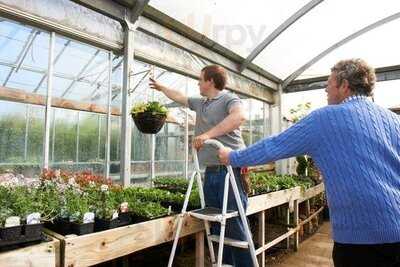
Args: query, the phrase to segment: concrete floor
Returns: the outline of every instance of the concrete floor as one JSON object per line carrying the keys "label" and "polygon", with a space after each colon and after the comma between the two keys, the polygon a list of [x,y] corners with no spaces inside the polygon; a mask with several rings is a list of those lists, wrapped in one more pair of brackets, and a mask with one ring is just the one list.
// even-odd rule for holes
{"label": "concrete floor", "polygon": [[333,263],[331,255],[333,246],[333,241],[331,238],[331,231],[329,222],[325,222],[316,233],[306,240],[300,244],[298,252],[289,254],[285,256],[284,260],[280,263],[272,266],[277,267],[333,267]]}

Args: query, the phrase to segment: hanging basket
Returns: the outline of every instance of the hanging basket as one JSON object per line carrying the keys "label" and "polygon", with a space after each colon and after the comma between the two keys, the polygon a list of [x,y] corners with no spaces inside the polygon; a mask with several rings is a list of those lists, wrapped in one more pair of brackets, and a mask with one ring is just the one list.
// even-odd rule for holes
{"label": "hanging basket", "polygon": [[166,120],[167,115],[153,112],[148,112],[144,111],[146,112],[135,113],[137,114],[132,114],[132,117],[134,121],[136,126],[142,133],[149,134],[155,134],[159,132],[163,126]]}

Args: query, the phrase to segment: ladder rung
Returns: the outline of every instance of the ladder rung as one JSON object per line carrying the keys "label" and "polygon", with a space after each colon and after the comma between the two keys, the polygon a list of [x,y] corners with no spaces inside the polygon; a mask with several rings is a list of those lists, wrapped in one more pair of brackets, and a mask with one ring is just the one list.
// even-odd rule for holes
{"label": "ladder rung", "polygon": [[[220,209],[215,208],[211,207],[206,207],[206,208],[189,211],[188,214],[196,218],[209,221],[213,221],[218,222],[222,221],[222,210]],[[238,216],[238,212],[237,211],[227,210],[225,217],[227,219]]]}
{"label": "ladder rung", "polygon": [[[221,267],[235,267],[232,265],[226,264],[222,264]],[[216,264],[212,264],[212,267],[215,267],[219,266],[215,263]]]}
{"label": "ladder rung", "polygon": [[[247,241],[237,240],[226,237],[225,236],[224,243],[226,245],[227,245],[235,247],[247,249],[248,247],[248,243]],[[210,239],[214,242],[218,242],[219,244],[219,240],[220,236],[216,235],[209,235]]]}

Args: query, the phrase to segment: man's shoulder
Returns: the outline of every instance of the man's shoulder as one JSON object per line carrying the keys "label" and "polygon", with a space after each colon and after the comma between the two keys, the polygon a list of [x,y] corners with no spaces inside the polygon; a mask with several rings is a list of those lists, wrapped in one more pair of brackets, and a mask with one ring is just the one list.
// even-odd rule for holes
{"label": "man's shoulder", "polygon": [[241,99],[237,96],[238,95],[234,93],[229,91],[224,91],[222,95],[223,98],[228,100],[233,99]]}

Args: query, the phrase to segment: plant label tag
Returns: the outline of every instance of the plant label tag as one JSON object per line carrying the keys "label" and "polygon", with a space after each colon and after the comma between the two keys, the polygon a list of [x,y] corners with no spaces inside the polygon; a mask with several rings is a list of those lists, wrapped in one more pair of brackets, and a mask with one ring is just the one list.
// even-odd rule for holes
{"label": "plant label tag", "polygon": [[112,220],[118,218],[118,213],[119,212],[115,211],[112,216]]}
{"label": "plant label tag", "polygon": [[27,216],[27,223],[28,225],[35,224],[39,224],[40,222],[40,217],[41,219],[40,213],[36,212],[34,213],[32,213]]}
{"label": "plant label tag", "polygon": [[171,215],[172,211],[170,204],[168,207],[168,213],[166,214]]}
{"label": "plant label tag", "polygon": [[92,223],[94,222],[95,214],[92,212],[86,212],[84,215],[83,219],[83,223]]}
{"label": "plant label tag", "polygon": [[10,216],[12,217],[8,217],[5,222],[5,227],[9,227],[18,226],[20,225],[20,217],[16,216]]}
{"label": "plant label tag", "polygon": [[121,202],[120,209],[121,213],[128,212],[128,202],[123,202],[122,204]]}

